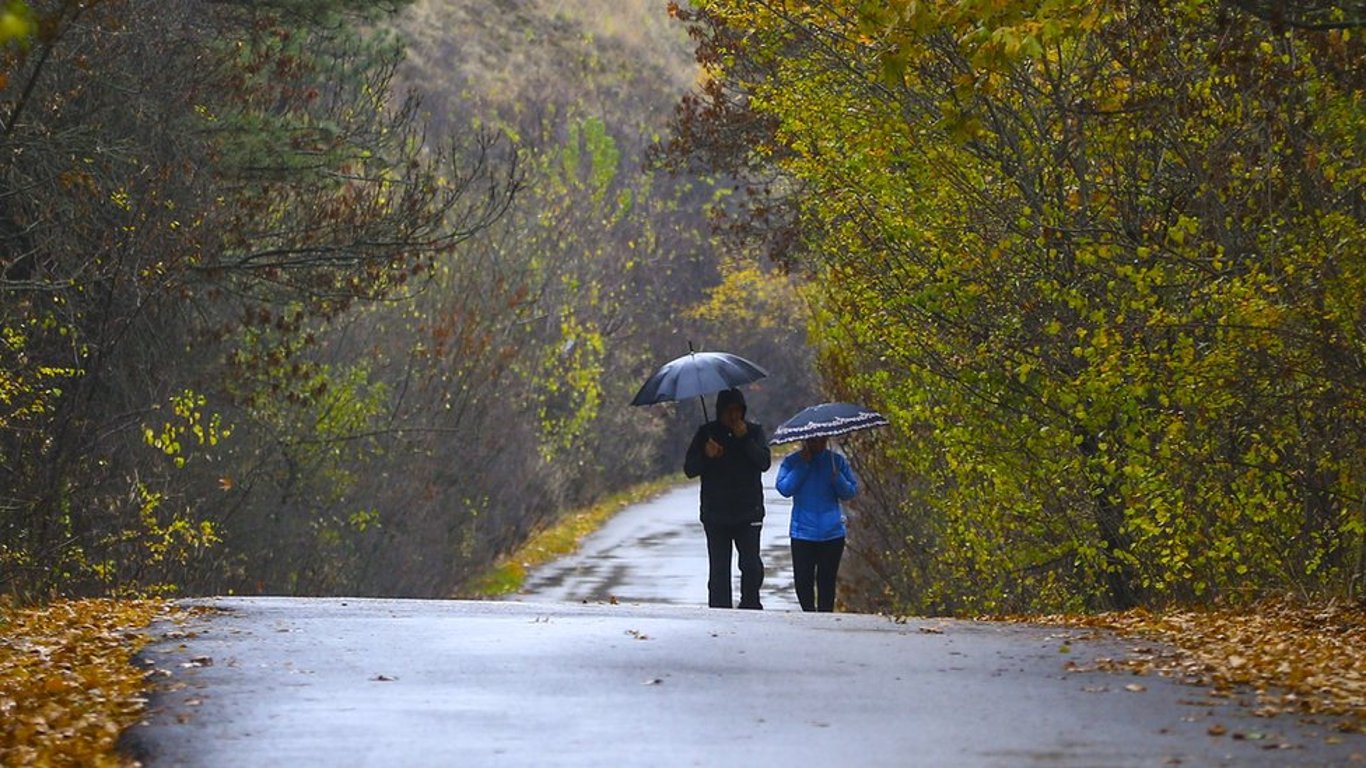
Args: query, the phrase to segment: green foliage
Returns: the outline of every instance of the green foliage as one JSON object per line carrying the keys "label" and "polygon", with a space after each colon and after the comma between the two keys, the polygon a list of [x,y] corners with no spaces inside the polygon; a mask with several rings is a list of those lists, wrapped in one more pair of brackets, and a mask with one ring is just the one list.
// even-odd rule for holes
{"label": "green foliage", "polygon": [[290,524],[264,535],[271,555],[332,524],[367,535],[379,528],[375,506],[344,497],[364,468],[356,459],[375,446],[356,438],[386,411],[391,390],[360,366],[320,358],[321,339],[356,302],[392,297],[443,252],[501,216],[510,192],[496,162],[462,173],[449,146],[423,147],[414,104],[393,97],[392,79],[402,47],[372,24],[387,14],[371,3],[343,0],[216,4],[212,9],[53,0],[27,5],[40,32],[28,46],[6,46],[0,59],[0,249],[0,526],[5,542],[3,588],[28,593],[195,583],[219,588],[240,566],[243,540],[254,536],[252,490],[278,490]]}
{"label": "green foliage", "polygon": [[0,12],[0,46],[15,44],[23,46],[28,44],[38,28],[32,11],[24,0],[8,0]]}
{"label": "green foliage", "polygon": [[596,321],[614,298],[603,294],[612,289],[605,286],[603,265],[610,257],[601,251],[604,246],[589,239],[596,227],[611,229],[629,212],[621,197],[609,197],[609,191],[618,181],[620,151],[600,118],[590,117],[567,124],[567,140],[561,149],[559,167],[546,166],[547,175],[540,177],[547,214],[579,208],[589,226],[568,230],[558,215],[545,220],[548,235],[558,240],[545,255],[557,254],[538,265],[548,280],[559,307],[558,335],[548,340],[534,378],[543,385],[538,412],[542,430],[541,449],[547,460],[583,441],[584,433],[593,423],[602,404],[606,340]]}
{"label": "green foliage", "polygon": [[1361,512],[1366,493],[1362,361],[1362,114],[1361,40],[1349,31],[1279,29],[1252,17],[1193,2],[1097,4],[1056,2],[806,3],[699,2],[702,38],[716,45],[710,71],[771,125],[770,143],[733,162],[776,170],[789,180],[801,268],[817,307],[811,328],[830,389],[892,414],[895,433],[861,458],[872,481],[895,490],[867,534],[897,573],[884,577],[892,601],[909,610],[959,611],[1090,606],[1210,599],[1286,589],[1349,595],[1363,586]]}
{"label": "green foliage", "polygon": [[716,347],[737,339],[773,370],[805,368],[794,319],[765,309],[773,324],[741,328],[750,299],[776,304],[782,279],[739,277],[723,291],[730,312],[688,314],[720,279],[707,217],[717,204],[713,178],[656,175],[644,162],[679,93],[692,82],[684,34],[649,0],[566,4],[540,0],[477,3],[280,0],[217,3],[14,0],[3,8],[31,12],[27,37],[0,39],[0,590],[25,595],[136,590],[446,595],[563,510],[676,467],[696,410],[624,408],[643,377],[693,340]]}

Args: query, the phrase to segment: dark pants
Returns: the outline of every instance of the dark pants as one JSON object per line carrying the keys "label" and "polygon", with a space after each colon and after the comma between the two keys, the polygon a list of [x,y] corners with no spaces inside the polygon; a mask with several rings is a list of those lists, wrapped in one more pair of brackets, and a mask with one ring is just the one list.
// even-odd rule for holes
{"label": "dark pants", "polygon": [[736,525],[703,524],[706,534],[709,562],[709,578],[708,582],[709,606],[715,608],[732,608],[731,547],[737,551],[741,576],[741,596],[738,608],[746,609],[762,609],[759,592],[764,576],[760,550],[761,523],[745,523]]}
{"label": "dark pants", "polygon": [[846,539],[840,538],[825,541],[791,540],[791,548],[794,571],[795,589],[803,611],[833,612],[836,590],[837,574]]}

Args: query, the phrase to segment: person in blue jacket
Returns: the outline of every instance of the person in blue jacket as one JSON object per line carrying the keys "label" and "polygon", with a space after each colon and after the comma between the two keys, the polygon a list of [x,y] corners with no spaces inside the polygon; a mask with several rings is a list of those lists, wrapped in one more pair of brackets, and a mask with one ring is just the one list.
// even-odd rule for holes
{"label": "person in blue jacket", "polygon": [[804,439],[801,450],[786,457],[780,465],[775,488],[782,495],[793,499],[790,534],[796,593],[803,611],[831,612],[834,608],[837,574],[845,544],[846,528],[841,502],[851,499],[857,494],[858,481],[846,459],[828,448],[826,437]]}

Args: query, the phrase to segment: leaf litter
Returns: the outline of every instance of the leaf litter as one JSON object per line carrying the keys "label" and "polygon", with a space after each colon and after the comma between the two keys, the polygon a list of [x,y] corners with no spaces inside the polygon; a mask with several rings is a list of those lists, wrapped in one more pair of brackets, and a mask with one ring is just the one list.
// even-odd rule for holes
{"label": "leaf litter", "polygon": [[[1013,620],[1106,630],[1145,642],[1132,647],[1124,659],[1098,659],[1091,668],[1171,677],[1190,685],[1206,687],[1210,699],[1231,700],[1242,690],[1255,693],[1255,715],[1267,717],[1290,713],[1327,718],[1338,731],[1366,733],[1366,605],[1334,602],[1309,604],[1287,599],[1267,599],[1243,608],[1217,608],[1150,612],[1145,609],[1089,615],[1053,615],[1041,617],[1018,617]],[[1210,729],[1211,735],[1222,735],[1220,725]],[[1071,661],[1068,669],[1086,669]]]}
{"label": "leaf litter", "polygon": [[148,672],[133,665],[132,658],[150,639],[146,629],[156,619],[176,618],[180,611],[167,601],[148,599],[85,599],[57,601],[40,607],[21,609],[0,604],[0,766],[41,765],[123,766],[137,764],[116,752],[120,732],[140,719],[145,707]]}

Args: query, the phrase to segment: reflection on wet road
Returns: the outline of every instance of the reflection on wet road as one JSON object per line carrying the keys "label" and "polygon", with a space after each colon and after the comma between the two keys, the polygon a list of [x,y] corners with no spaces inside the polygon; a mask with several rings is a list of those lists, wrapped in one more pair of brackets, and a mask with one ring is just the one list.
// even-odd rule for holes
{"label": "reflection on wet road", "polygon": [[[698,518],[699,488],[695,481],[621,511],[601,529],[585,539],[578,552],[529,573],[522,591],[512,599],[531,601],[598,602],[656,603],[693,606],[706,604],[707,559],[704,533]],[[762,600],[766,609],[799,610],[793,590],[788,532],[791,503],[773,490],[777,462],[764,477],[766,514],[761,541],[765,572]],[[733,590],[738,600],[738,569],[733,565]]]}

